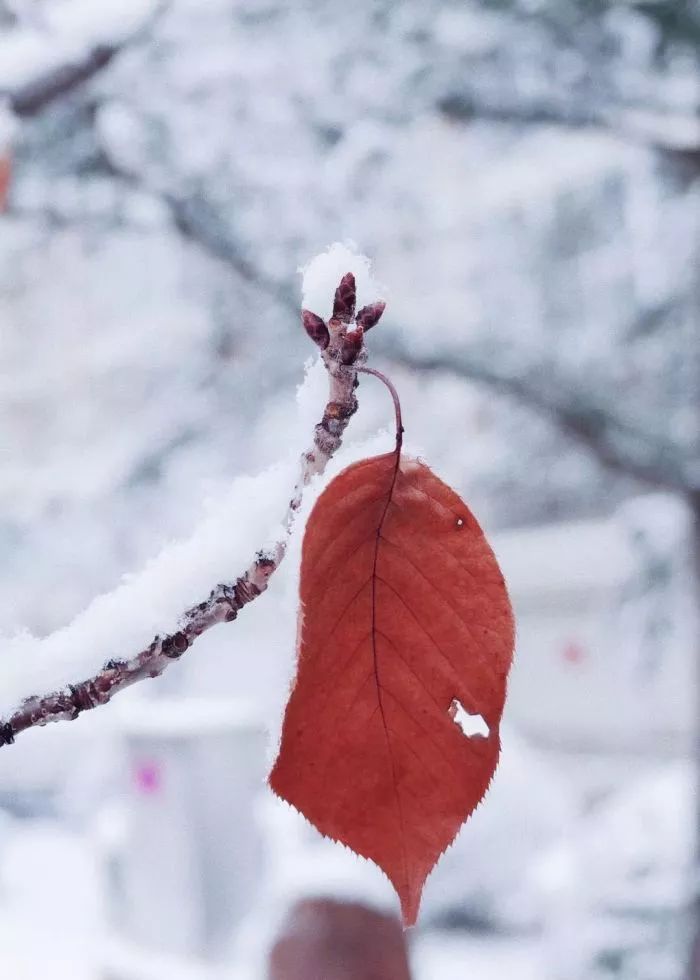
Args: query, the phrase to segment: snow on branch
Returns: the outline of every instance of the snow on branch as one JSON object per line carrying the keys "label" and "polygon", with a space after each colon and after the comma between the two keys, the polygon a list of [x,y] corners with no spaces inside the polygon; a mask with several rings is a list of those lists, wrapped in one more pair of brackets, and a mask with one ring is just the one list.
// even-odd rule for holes
{"label": "snow on branch", "polygon": [[90,0],[74,0],[55,9],[48,8],[40,23],[21,24],[0,40],[0,98],[4,98],[16,116],[34,116],[56,100],[68,94],[104,69],[123,48],[144,36],[167,6],[166,0],[133,0],[125,4],[95,4]]}
{"label": "snow on branch", "polygon": [[[23,634],[7,642],[3,651],[0,709],[7,716],[0,723],[0,746],[13,743],[17,735],[31,727],[77,718],[81,713],[111,700],[116,693],[144,679],[160,675],[172,661],[178,660],[202,633],[218,623],[234,621],[243,607],[263,593],[286,552],[289,534],[305,488],[316,475],[321,474],[341,443],[345,429],[358,407],[355,393],[358,370],[366,359],[363,334],[378,321],[384,306],[379,302],[370,303],[355,315],[356,287],[353,271],[342,276],[328,320],[304,309],[301,322],[320,350],[330,389],[322,418],[315,427],[312,445],[301,457],[296,482],[284,521],[271,545],[255,546],[254,538],[266,525],[270,504],[288,473],[283,469],[238,481],[225,504],[188,541],[169,546],[139,575],[121,584],[113,593],[99,597],[67,627],[40,641]],[[305,271],[305,297],[315,299],[339,261],[356,270],[364,288],[370,289],[366,260],[337,245],[330,252],[311,263]],[[231,566],[229,534],[237,539],[236,550],[255,550],[253,560],[238,578],[215,585],[206,597],[175,619],[197,588],[204,591],[206,579]],[[127,644],[139,651],[125,658]],[[68,679],[82,673],[84,679],[68,684]],[[37,687],[50,690],[48,694],[32,693]],[[176,619],[176,628],[162,628]]]}

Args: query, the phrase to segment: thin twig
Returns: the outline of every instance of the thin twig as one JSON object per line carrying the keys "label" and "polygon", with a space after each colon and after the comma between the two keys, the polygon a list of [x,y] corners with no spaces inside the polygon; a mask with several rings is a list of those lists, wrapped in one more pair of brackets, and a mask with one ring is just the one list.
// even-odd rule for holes
{"label": "thin twig", "polygon": [[396,425],[396,452],[400,453],[402,448],[404,429],[402,421],[402,416],[400,402],[397,390],[388,377],[378,370],[364,366],[358,368],[359,372],[371,375],[379,379],[389,391],[393,401],[395,413]]}
{"label": "thin twig", "polygon": [[266,590],[270,578],[284,557],[294,516],[300,505],[304,489],[314,476],[323,472],[328,462],[340,446],[344,432],[358,405],[355,393],[358,369],[366,357],[361,312],[354,318],[354,278],[346,275],[344,299],[347,303],[347,288],[352,288],[352,308],[350,315],[334,316],[328,321],[321,354],[329,379],[329,397],[321,420],[315,427],[312,448],[301,457],[299,475],[289,506],[285,522],[286,535],[268,552],[258,552],[248,569],[234,581],[217,585],[205,599],[182,614],[177,630],[154,638],[149,646],[129,659],[109,661],[98,674],[52,693],[30,697],[5,721],[0,721],[0,746],[13,743],[17,735],[30,728],[64,720],[74,720],[84,711],[109,702],[115,694],[142,680],[159,676],[172,661],[178,660],[200,635],[218,623],[234,621],[242,608]]}

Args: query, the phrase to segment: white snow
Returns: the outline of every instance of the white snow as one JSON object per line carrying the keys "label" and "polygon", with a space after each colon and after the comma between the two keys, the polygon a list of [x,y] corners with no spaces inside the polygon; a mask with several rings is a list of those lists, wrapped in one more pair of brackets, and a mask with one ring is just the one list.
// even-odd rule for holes
{"label": "white snow", "polygon": [[[258,549],[270,546],[284,534],[281,522],[298,473],[298,456],[310,440],[314,421],[319,419],[326,398],[320,387],[326,370],[319,363],[307,373],[308,386],[314,393],[314,399],[306,397],[306,383],[300,390],[300,418],[291,427],[289,444],[296,447],[287,460],[255,477],[239,476],[229,488],[207,501],[204,516],[189,537],[169,544],[139,573],[125,576],[115,590],[97,597],[70,624],[41,639],[24,632],[3,639],[0,663],[0,716],[8,713],[25,697],[55,690],[95,673],[112,657],[130,656],[147,646],[156,634],[175,630],[180,615],[190,606],[204,598],[216,583],[233,579],[247,568]],[[342,452],[328,469],[326,480],[358,455],[366,454],[364,446]],[[317,480],[306,496],[300,519],[302,523],[324,481]],[[299,544],[292,543],[290,564],[296,560]]]}
{"label": "white snow", "polygon": [[357,309],[377,300],[386,298],[386,290],[376,282],[372,273],[370,260],[366,256],[359,253],[353,242],[340,243],[336,242],[325,251],[314,258],[299,271],[303,273],[302,298],[302,306],[326,320],[332,315],[334,293],[342,277],[351,271],[354,275],[356,282]]}
{"label": "white snow", "polygon": [[15,980],[35,980],[48,975],[57,980],[95,980],[105,919],[100,886],[100,870],[93,854],[80,836],[53,822],[34,820],[26,826],[18,825],[4,829],[0,862],[0,893],[2,897],[0,920],[0,975]]}
{"label": "white snow", "polygon": [[214,699],[201,697],[183,698],[161,697],[157,699],[144,698],[119,700],[110,715],[110,722],[121,732],[141,736],[156,735],[163,738],[180,737],[184,738],[234,730],[259,730],[261,726],[260,714],[249,700],[237,700],[229,698]]}
{"label": "white snow", "polygon": [[93,47],[99,44],[118,44],[135,32],[155,10],[157,0],[132,0],[128,3],[106,2],[96,5],[89,0],[63,0],[45,6],[39,24],[26,21],[0,38],[0,92],[9,92],[67,64],[79,61]]}
{"label": "white snow", "polygon": [[220,499],[210,502],[207,515],[188,539],[170,544],[138,574],[125,577],[120,585],[110,593],[99,596],[67,626],[40,640],[24,632],[3,640],[0,664],[0,713],[6,714],[24,698],[39,693],[46,693],[96,673],[109,658],[133,655],[148,645],[156,634],[174,631],[181,614],[190,606],[204,598],[217,582],[231,580],[247,568],[257,549],[274,537],[275,520],[284,514],[285,500],[294,481],[294,465],[291,461],[254,478],[240,477]]}
{"label": "white snow", "polygon": [[128,4],[115,0],[103,0],[98,6],[90,0],[52,0],[51,4],[46,4],[44,23],[46,28],[62,35],[87,42],[92,42],[109,40],[116,42],[126,39],[150,17],[159,5],[159,0],[129,0]]}
{"label": "white snow", "polygon": [[541,861],[535,877],[549,906],[545,920],[545,940],[551,974],[569,980],[593,980],[606,975],[601,966],[607,953],[619,956],[619,976],[625,977],[681,975],[684,956],[683,910],[689,908],[693,897],[692,865],[695,798],[693,771],[688,761],[673,761],[621,789],[568,832],[568,839],[553,847]]}
{"label": "white snow", "polygon": [[505,980],[543,980],[547,977],[543,952],[537,937],[479,935],[473,936],[461,934],[457,932],[432,931],[417,935],[411,946],[411,966],[415,980]]}
{"label": "white snow", "polygon": [[542,596],[560,593],[564,591],[584,592],[588,590],[603,592],[618,588],[632,569],[632,558],[622,527],[613,519],[553,523],[542,527],[524,528],[494,535],[492,545],[510,588],[520,593],[535,593]]}

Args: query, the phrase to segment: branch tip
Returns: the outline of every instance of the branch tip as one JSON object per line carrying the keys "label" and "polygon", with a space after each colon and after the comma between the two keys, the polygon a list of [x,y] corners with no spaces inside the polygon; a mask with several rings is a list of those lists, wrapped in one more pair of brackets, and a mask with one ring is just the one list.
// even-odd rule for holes
{"label": "branch tip", "polygon": [[343,276],[335,293],[333,311],[333,317],[342,321],[348,323],[353,319],[355,311],[356,299],[356,284],[354,274],[350,272]]}

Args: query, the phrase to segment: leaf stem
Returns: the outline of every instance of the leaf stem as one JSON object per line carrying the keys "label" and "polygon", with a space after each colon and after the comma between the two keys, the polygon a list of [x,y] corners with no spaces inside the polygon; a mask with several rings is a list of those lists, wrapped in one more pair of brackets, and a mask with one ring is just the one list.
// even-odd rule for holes
{"label": "leaf stem", "polygon": [[365,366],[359,366],[356,371],[375,376],[386,386],[390,393],[394,404],[396,423],[396,452],[400,454],[402,445],[404,429],[402,422],[402,417],[399,397],[396,389],[390,379],[381,372],[375,369]]}

